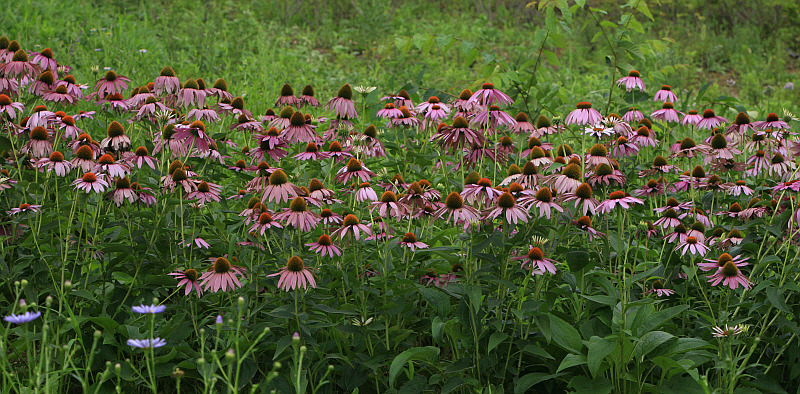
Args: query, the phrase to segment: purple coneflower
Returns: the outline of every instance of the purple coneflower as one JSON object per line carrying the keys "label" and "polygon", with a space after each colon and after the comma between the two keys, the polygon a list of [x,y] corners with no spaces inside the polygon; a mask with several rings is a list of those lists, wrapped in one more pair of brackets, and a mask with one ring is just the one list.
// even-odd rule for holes
{"label": "purple coneflower", "polygon": [[242,276],[243,278],[247,269],[234,265],[225,257],[209,258],[213,263],[209,270],[203,273],[199,279],[204,291],[216,292],[220,290],[225,291],[232,290],[243,286],[237,277]]}
{"label": "purple coneflower", "polygon": [[271,202],[284,203],[300,194],[300,188],[289,182],[288,183],[288,178],[284,171],[277,169],[269,177],[269,184],[264,188],[261,202]]}
{"label": "purple coneflower", "polygon": [[372,201],[378,201],[378,197],[376,193],[369,183],[365,182],[360,184],[359,184],[355,197],[357,202]]}
{"label": "purple coneflower", "polygon": [[678,101],[678,99],[674,92],[673,93],[670,85],[662,85],[661,89],[655,93],[654,98],[654,103],[659,101],[664,102],[669,102],[673,103]]}
{"label": "purple coneflower", "polygon": [[680,121],[679,115],[683,115],[683,113],[678,111],[674,109],[672,102],[665,102],[661,109],[654,111],[651,115],[652,120],[661,120],[667,122],[676,122],[676,123]]}
{"label": "purple coneflower", "polygon": [[400,218],[408,213],[408,208],[405,204],[397,202],[399,201],[395,193],[391,191],[385,191],[379,200],[369,204],[370,214],[376,210],[378,215],[383,218],[391,217]]}
{"label": "purple coneflower", "polygon": [[635,70],[631,70],[628,75],[617,80],[617,86],[621,87],[625,87],[626,91],[630,91],[635,88],[642,92],[645,91],[645,85],[641,77],[639,72]]}
{"label": "purple coneflower", "polygon": [[21,151],[24,153],[29,153],[36,158],[48,157],[53,151],[53,147],[50,138],[50,132],[42,126],[36,126],[29,132],[30,140],[22,147]]}
{"label": "purple coneflower", "polygon": [[651,288],[646,291],[645,294],[655,293],[659,297],[671,296],[675,294],[675,290],[668,289],[663,287],[663,283],[659,280],[655,280],[651,285]]}
{"label": "purple coneflower", "polygon": [[54,171],[57,176],[63,177],[71,171],[72,167],[69,161],[65,161],[63,154],[57,151],[53,151],[48,158],[41,158],[35,162],[36,167],[41,171],[45,171],[49,172]]}
{"label": "purple coneflower", "polygon": [[635,107],[630,107],[626,113],[624,114],[622,118],[625,122],[632,123],[638,122],[644,119],[644,117],[641,111],[640,111]]}
{"label": "purple coneflower", "polygon": [[0,64],[0,75],[10,79],[17,79],[26,77],[33,79],[41,73],[41,67],[37,64],[29,62],[28,54],[23,49],[18,49],[13,55],[10,60],[4,63]]}
{"label": "purple coneflower", "polygon": [[98,194],[104,192],[109,185],[106,181],[102,179],[97,177],[94,173],[88,172],[83,175],[83,178],[79,178],[72,183],[76,189],[80,189],[88,193],[92,191]]}
{"label": "purple coneflower", "polygon": [[427,244],[418,241],[416,236],[412,233],[405,233],[401,240],[398,243],[398,245],[409,248],[413,253],[418,249],[425,249],[429,247]]}
{"label": "purple coneflower", "polygon": [[333,244],[331,237],[326,234],[322,234],[319,238],[317,242],[308,243],[304,245],[309,247],[309,251],[315,252],[323,256],[327,254],[330,258],[334,258],[336,256],[341,256],[342,252],[340,248]]}
{"label": "purple coneflower", "polygon": [[275,105],[276,107],[289,106],[297,106],[302,103],[302,100],[294,96],[294,90],[290,84],[286,83],[281,89],[279,98],[276,100]]}
{"label": "purple coneflower", "polygon": [[583,178],[580,165],[575,163],[570,162],[570,163],[563,167],[560,174],[549,176],[547,183],[553,187],[558,193],[565,193],[574,192],[581,183]]}
{"label": "purple coneflower", "polygon": [[531,247],[529,251],[526,255],[515,257],[513,259],[522,261],[521,266],[522,269],[529,268],[532,275],[543,274],[544,272],[548,272],[552,274],[556,274],[556,264],[560,264],[556,261],[545,257],[543,251],[537,247]]}
{"label": "purple coneflower", "polygon": [[51,69],[54,73],[59,69],[57,61],[53,57],[53,53],[50,48],[46,48],[40,52],[32,52],[30,55],[30,62],[38,65],[44,70]]}
{"label": "purple coneflower", "polygon": [[316,126],[306,123],[306,120],[304,116],[301,112],[297,111],[292,114],[289,124],[280,134],[281,138],[290,143],[294,143],[301,142],[306,143],[319,142],[320,138],[314,130]]}
{"label": "purple coneflower", "polygon": [[587,232],[589,235],[589,240],[590,242],[599,237],[604,237],[607,235],[598,231],[592,227],[592,222],[590,216],[580,216],[577,220],[573,220],[571,223],[576,226],[580,229]]}
{"label": "purple coneflower", "polygon": [[273,228],[284,228],[281,224],[273,219],[272,215],[268,212],[261,212],[254,224],[249,228],[249,232],[259,232],[263,236],[268,229]]}
{"label": "purple coneflower", "polygon": [[276,273],[268,275],[266,277],[280,276],[277,286],[284,291],[289,291],[300,288],[302,286],[306,290],[309,284],[312,288],[316,288],[316,282],[310,269],[304,266],[303,260],[297,256],[293,256],[288,259],[286,266]]}
{"label": "purple coneflower", "polygon": [[318,216],[309,210],[306,201],[303,197],[295,197],[291,202],[289,208],[284,209],[283,211],[273,216],[275,220],[283,221],[284,225],[290,225],[301,231],[309,231],[317,226],[320,220]]}
{"label": "purple coneflower", "polygon": [[752,123],[753,126],[762,130],[774,129],[779,130],[790,129],[790,126],[784,121],[779,118],[777,114],[773,113],[769,113],[767,116],[765,121],[757,121]]}
{"label": "purple coneflower", "polygon": [[130,171],[129,166],[125,163],[118,163],[111,154],[105,154],[98,158],[97,163],[91,171],[96,174],[105,173],[112,177],[117,177],[124,178]]}
{"label": "purple coneflower", "polygon": [[[703,110],[702,119],[698,121],[696,125],[698,129],[712,129],[718,127],[720,124],[729,122],[728,120],[720,116],[716,116],[712,109]],[[684,117],[684,122],[686,119]]]}
{"label": "purple coneflower", "polygon": [[333,232],[330,236],[337,237],[337,235],[340,239],[344,239],[347,234],[352,234],[355,240],[360,240],[361,236],[361,233],[368,235],[372,234],[372,231],[369,226],[362,224],[356,216],[351,214],[349,214],[344,217],[341,227]]}
{"label": "purple coneflower", "polygon": [[314,96],[315,93],[313,87],[310,85],[306,85],[301,92],[301,96],[299,97],[299,101],[296,107],[300,108],[304,105],[308,105],[313,107],[317,107],[320,105],[318,100]]}
{"label": "purple coneflower", "polygon": [[157,95],[162,96],[175,93],[180,89],[180,80],[175,76],[175,72],[173,68],[169,66],[165,66],[161,71],[159,76],[154,81],[154,93]]}
{"label": "purple coneflower", "polygon": [[334,112],[337,117],[345,119],[357,119],[358,117],[352,97],[352,89],[349,84],[346,84],[339,89],[336,97],[332,98],[326,105],[326,109]]}
{"label": "purple coneflower", "polygon": [[207,93],[202,88],[201,90],[197,80],[189,78],[184,84],[182,88],[177,91],[177,100],[175,104],[181,107],[202,107],[205,103]]}
{"label": "purple coneflower", "polygon": [[679,251],[680,250],[682,256],[689,252],[693,255],[698,255],[703,256],[709,251],[709,247],[704,244],[701,240],[694,236],[688,236],[676,246],[674,250]]}
{"label": "purple coneflower", "polygon": [[0,114],[5,113],[11,120],[15,120],[18,112],[22,113],[24,110],[24,105],[19,102],[13,102],[9,96],[5,94],[0,94]]}
{"label": "purple coneflower", "polygon": [[615,191],[610,193],[608,199],[607,199],[599,204],[595,212],[602,213],[610,213],[617,205],[627,210],[631,207],[632,204],[639,204],[644,205],[643,201],[637,198],[627,195],[622,191]]}
{"label": "purple coneflower", "polygon": [[565,120],[565,124],[569,125],[573,124],[580,125],[593,125],[599,123],[602,119],[602,117],[598,111],[592,108],[591,102],[580,102],[576,105],[576,109],[568,114]]}
{"label": "purple coneflower", "polygon": [[486,210],[484,217],[488,219],[495,219],[500,216],[503,216],[506,222],[516,225],[520,221],[527,223],[529,218],[527,210],[518,205],[515,198],[508,192],[505,192],[496,198],[496,207]]}
{"label": "purple coneflower", "polygon": [[696,126],[702,119],[703,121],[703,116],[698,114],[698,111],[694,110],[689,110],[684,116],[684,117],[681,122],[681,125],[694,125]]}
{"label": "purple coneflower", "polygon": [[435,217],[440,218],[446,213],[448,214],[447,221],[453,220],[454,224],[461,222],[463,222],[465,228],[469,226],[471,222],[477,221],[480,219],[479,212],[474,208],[464,204],[464,200],[458,192],[451,192],[445,199],[445,204],[437,210],[434,214]]}
{"label": "purple coneflower", "polygon": [[176,140],[180,140],[183,147],[184,151],[194,147],[201,152],[207,152],[212,141],[212,139],[206,133],[206,127],[202,121],[195,121],[187,126],[185,125],[175,126],[175,134],[171,137]]}
{"label": "purple coneflower", "polygon": [[555,127],[550,120],[545,115],[540,115],[536,121],[535,130],[531,132],[531,137],[541,138],[542,136],[555,134],[560,132],[564,130],[564,127],[560,125]]}
{"label": "purple coneflower", "polygon": [[341,183],[347,183],[354,178],[359,178],[363,182],[369,182],[370,180],[375,174],[364,166],[362,165],[361,161],[351,157],[346,166],[337,171],[336,180]]}
{"label": "purple coneflower", "polygon": [[96,93],[99,98],[102,99],[111,94],[121,94],[123,90],[127,89],[130,79],[122,75],[117,75],[112,69],[106,72],[105,76],[97,81],[95,87]]}
{"label": "purple coneflower", "polygon": [[376,112],[376,117],[383,119],[392,119],[402,117],[403,115],[402,111],[396,108],[393,103],[386,103],[384,107]]}
{"label": "purple coneflower", "polygon": [[503,111],[496,105],[491,105],[486,110],[479,113],[471,119],[471,123],[481,126],[481,128],[490,130],[490,131],[495,132],[499,126],[505,126],[509,127],[514,125],[517,122],[509,114]]}
{"label": "purple coneflower", "polygon": [[126,151],[131,149],[131,141],[129,136],[125,135],[123,126],[118,121],[112,121],[107,128],[107,137],[102,140],[100,144],[100,148],[109,151]]}
{"label": "purple coneflower", "polygon": [[748,291],[752,286],[752,282],[742,274],[737,265],[732,260],[724,263],[721,269],[716,270],[713,275],[707,276],[709,282],[713,286],[718,286],[721,282],[723,286],[729,286],[733,291],[740,285]]}
{"label": "purple coneflower", "polygon": [[55,82],[56,88],[60,86],[66,87],[67,93],[74,97],[78,99],[83,99],[83,91],[89,87],[86,85],[77,83],[74,76],[68,75],[61,80]]}
{"label": "purple coneflower", "polygon": [[19,205],[19,207],[12,208],[5,212],[9,215],[15,215],[24,213],[29,212],[41,212],[42,205],[33,205],[24,203]]}
{"label": "purple coneflower", "polygon": [[125,160],[140,169],[145,165],[149,166],[151,169],[155,170],[156,164],[160,162],[159,160],[149,155],[147,148],[142,145],[135,150],[133,154],[128,156]]}
{"label": "purple coneflower", "polygon": [[481,145],[487,140],[481,131],[472,130],[469,126],[469,122],[464,117],[458,116],[453,121],[452,126],[447,126],[439,127],[436,133],[431,137],[430,141],[437,141],[442,148],[454,152],[461,149],[466,146]]}
{"label": "purple coneflower", "polygon": [[561,194],[559,197],[562,202],[575,201],[574,207],[577,208],[580,204],[581,208],[582,215],[594,214],[597,207],[600,203],[597,199],[593,198],[593,191],[591,186],[587,183],[582,183],[572,192]]}
{"label": "purple coneflower", "polygon": [[198,281],[198,274],[196,270],[191,268],[184,270],[178,270],[175,272],[167,274],[174,277],[179,281],[177,287],[185,286],[185,290],[184,295],[189,295],[194,289],[198,297],[202,297],[202,289],[200,284]]}
{"label": "purple coneflower", "polygon": [[197,200],[197,203],[202,204],[213,201],[219,202],[221,198],[220,197],[220,193],[221,189],[219,185],[210,182],[202,181],[197,184],[196,190],[186,195],[186,200]]}
{"label": "purple coneflower", "polygon": [[495,105],[513,105],[514,101],[507,95],[499,90],[495,89],[493,84],[488,82],[483,84],[481,89],[472,94],[467,103],[476,103],[484,107],[487,107]]}

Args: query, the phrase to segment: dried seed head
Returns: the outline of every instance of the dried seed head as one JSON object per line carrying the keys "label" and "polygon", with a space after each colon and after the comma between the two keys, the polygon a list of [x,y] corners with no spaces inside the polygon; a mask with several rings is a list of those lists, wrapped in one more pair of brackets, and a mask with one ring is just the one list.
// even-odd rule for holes
{"label": "dried seed head", "polygon": [[244,109],[244,101],[242,97],[235,97],[231,102],[230,106],[235,109],[242,110]]}
{"label": "dried seed head", "polygon": [[184,169],[180,168],[176,168],[172,173],[172,179],[175,183],[176,182],[184,181],[188,179],[188,176]]}
{"label": "dried seed head", "polygon": [[470,127],[468,122],[465,118],[461,116],[457,116],[453,121],[453,123],[452,127],[455,128],[466,128]]}
{"label": "dried seed head", "polygon": [[352,100],[352,96],[353,94],[351,86],[348,84],[346,84],[341,87],[337,93],[337,97],[343,98],[348,100]]}
{"label": "dried seed head", "polygon": [[607,164],[605,163],[601,163],[603,164],[598,165],[595,171],[596,175],[599,176],[607,176],[613,174],[613,168]]}
{"label": "dried seed head", "polygon": [[113,156],[109,154],[103,154],[98,160],[98,164],[103,165],[107,165],[114,164],[115,160]]}
{"label": "dried seed head", "polygon": [[552,201],[552,193],[550,189],[546,187],[542,187],[539,191],[538,190],[535,196],[537,200],[541,201],[542,202],[548,203]]}
{"label": "dried seed head", "polygon": [[468,89],[465,89],[460,92],[459,97],[460,100],[469,100],[473,94],[473,92],[472,91]]}
{"label": "dried seed head", "polygon": [[739,112],[736,117],[734,121],[734,124],[739,125],[751,124],[751,120],[746,112]]}
{"label": "dried seed head", "polygon": [[123,178],[117,178],[115,181],[115,185],[116,189],[127,189],[131,188],[131,184],[129,179],[130,178],[127,177]]}
{"label": "dried seed head", "polygon": [[680,149],[683,150],[687,150],[696,147],[696,142],[692,139],[693,138],[687,137],[680,141]]}
{"label": "dried seed head", "polygon": [[562,144],[557,147],[556,152],[557,156],[561,156],[563,157],[570,156],[574,153],[572,147],[566,144]]}
{"label": "dried seed head", "polygon": [[505,192],[499,196],[497,201],[497,205],[498,207],[506,209],[511,208],[515,205],[516,200],[509,192]]}
{"label": "dried seed head", "polygon": [[523,173],[522,172],[522,169],[516,165],[515,164],[511,164],[508,169],[507,171],[507,175],[510,176]]}
{"label": "dried seed head", "polygon": [[175,72],[173,68],[169,66],[166,66],[161,70],[160,75],[161,76],[172,77],[175,77]]}
{"label": "dried seed head", "polygon": [[476,184],[481,178],[481,177],[479,173],[473,171],[466,176],[464,180],[464,185]]}
{"label": "dried seed head", "polygon": [[124,129],[122,125],[118,122],[117,121],[113,121],[108,125],[107,130],[107,136],[112,138],[114,137],[118,137],[124,135]]}
{"label": "dried seed head", "polygon": [[533,175],[538,174],[538,170],[537,168],[532,162],[528,161],[529,162],[526,162],[522,169],[522,174],[526,176],[530,176]]}
{"label": "dried seed head", "polygon": [[49,139],[49,134],[47,130],[42,126],[35,126],[30,132],[30,138],[33,140],[41,141],[45,141]]}
{"label": "dried seed head", "polygon": [[582,199],[586,200],[587,199],[591,199],[593,195],[593,191],[591,187],[588,183],[582,183],[582,184],[577,187],[579,188],[576,188],[575,195]]}
{"label": "dried seed head", "polygon": [[269,179],[270,185],[274,185],[277,186],[282,185],[288,183],[288,178],[285,172],[279,169],[276,169],[269,177]]}
{"label": "dried seed head", "polygon": [[492,187],[492,181],[487,178],[481,178],[475,183],[479,186],[484,187]]}
{"label": "dried seed head", "polygon": [[227,273],[231,271],[231,264],[229,260],[223,257],[218,257],[214,262],[212,266],[212,270],[216,273],[223,274]]}
{"label": "dried seed head", "polygon": [[447,195],[445,200],[445,204],[447,208],[453,210],[462,208],[464,205],[463,199],[458,192],[452,192]]}
{"label": "dried seed head", "polygon": [[544,255],[541,249],[537,247],[532,247],[529,251],[527,255],[527,257],[531,260],[536,261],[540,261],[544,259]]}
{"label": "dried seed head", "polygon": [[591,147],[589,152],[591,156],[600,157],[606,157],[608,154],[607,148],[602,144],[596,144]]}
{"label": "dried seed head", "polygon": [[300,197],[296,197],[291,201],[290,206],[290,210],[293,212],[303,212],[307,211],[307,204],[304,198]]}
{"label": "dried seed head", "polygon": [[722,134],[715,134],[712,138],[712,139],[710,144],[713,149],[723,149],[727,148],[728,143],[726,137]]}
{"label": "dried seed head", "polygon": [[384,192],[380,199],[380,202],[384,203],[388,203],[397,202],[397,196],[391,191],[387,191],[385,192]]}
{"label": "dried seed head", "polygon": [[537,118],[536,123],[536,127],[537,129],[550,127],[553,125],[552,124],[549,118],[544,115],[541,115]]}
{"label": "dried seed head", "polygon": [[574,163],[567,164],[562,170],[561,174],[571,179],[576,180],[580,180],[582,175],[580,166]]}
{"label": "dried seed head", "polygon": [[302,90],[301,95],[313,97],[315,92],[314,91],[313,87],[309,84],[310,85],[306,85]]}
{"label": "dried seed head", "polygon": [[294,92],[292,87],[289,83],[285,83],[281,89],[280,94],[283,97],[290,96],[294,96]]}
{"label": "dried seed head", "polygon": [[[303,114],[301,112],[297,111],[298,112],[294,112],[291,116],[290,121],[291,126],[296,127],[301,127],[305,125],[305,118]],[[286,107],[289,108],[291,107]]]}
{"label": "dried seed head", "polygon": [[87,145],[83,145],[77,149],[75,153],[76,157],[82,160],[93,160],[94,158],[94,153],[92,149],[88,146]]}
{"label": "dried seed head", "polygon": [[55,80],[55,79],[52,72],[48,69],[41,73],[38,78],[38,81],[42,82],[48,85],[50,85],[54,84]]}

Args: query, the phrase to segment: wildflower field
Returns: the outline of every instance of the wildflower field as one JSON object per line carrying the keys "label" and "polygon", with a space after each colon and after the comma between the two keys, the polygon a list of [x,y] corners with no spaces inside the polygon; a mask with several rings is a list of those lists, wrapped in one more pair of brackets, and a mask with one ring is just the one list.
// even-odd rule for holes
{"label": "wildflower field", "polygon": [[323,1],[156,1],[152,2],[21,0],[0,16],[0,302],[0,392],[305,393],[787,393],[800,389],[800,264],[799,90],[800,6],[787,2],[598,0],[433,2]]}

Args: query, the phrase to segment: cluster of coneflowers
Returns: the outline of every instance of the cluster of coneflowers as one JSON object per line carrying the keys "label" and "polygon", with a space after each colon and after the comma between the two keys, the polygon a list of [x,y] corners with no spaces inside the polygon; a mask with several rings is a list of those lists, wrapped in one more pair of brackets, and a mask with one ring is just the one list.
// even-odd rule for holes
{"label": "cluster of coneflowers", "polygon": [[[385,104],[375,115],[380,125],[360,123],[351,86],[346,84],[323,106],[309,84],[298,97],[287,83],[273,105],[258,117],[247,109],[243,98],[232,96],[223,78],[210,85],[200,78],[181,81],[167,65],[154,80],[130,89],[131,79],[110,70],[90,90],[69,74],[70,68],[57,62],[51,49],[29,54],[16,42],[0,36],[0,113],[3,133],[11,139],[15,151],[8,152],[0,189],[13,188],[18,176],[8,171],[34,171],[69,180],[77,191],[103,196],[117,206],[152,206],[164,195],[176,195],[196,206],[212,206],[223,198],[242,202],[240,216],[247,229],[238,244],[263,249],[282,232],[300,235],[307,250],[293,249],[283,269],[273,275],[283,291],[317,286],[313,270],[304,264],[303,255],[339,258],[355,242],[394,242],[412,252],[429,247],[419,239],[427,226],[449,224],[470,231],[508,231],[512,227],[546,222],[571,225],[590,240],[606,237],[610,218],[622,228],[625,211],[645,212],[639,238],[658,239],[683,256],[698,257],[687,260],[708,274],[710,284],[749,288],[752,284],[739,268],[747,265],[747,257],[728,255],[728,248],[743,241],[742,223],[795,208],[792,195],[800,190],[794,158],[800,151],[787,122],[772,112],[759,122],[740,112],[731,123],[711,109],[677,111],[678,96],[665,84],[653,98],[662,105],[647,117],[637,108],[604,116],[587,102],[581,102],[558,125],[542,114],[533,123],[526,113],[507,114],[514,101],[488,81],[474,92],[466,89],[448,103],[435,96],[416,104],[406,90],[381,98]],[[448,183],[431,184],[425,174],[405,174],[416,179],[409,183],[399,174],[387,179],[374,169],[388,153],[382,140],[387,129],[405,137],[405,148],[439,150],[442,158],[436,165],[447,177],[463,174],[463,189],[451,190]],[[241,288],[248,271],[227,256],[209,258],[210,267],[176,269],[172,274],[188,295]],[[540,245],[532,245],[514,258],[533,275],[555,274],[560,263],[548,257]],[[238,185],[216,183],[199,173],[208,165],[249,176],[249,182]],[[441,275],[432,270],[420,275],[421,282],[443,286],[460,278],[459,267]],[[118,119],[107,123],[105,136],[92,135],[81,127],[99,112]],[[646,91],[638,71],[617,81],[626,90]],[[304,175],[285,170],[309,161],[308,169],[321,171],[305,185],[296,184]],[[649,283],[647,290],[661,296],[670,295],[672,276]],[[46,207],[24,203],[6,210],[9,217],[38,213]],[[202,250],[211,246],[204,238],[182,233],[181,245]],[[160,184],[143,184],[134,180],[142,170],[160,173]],[[137,140],[127,135],[125,124],[153,131]],[[788,237],[795,238],[800,217],[800,208],[792,213]],[[700,191],[713,193],[712,209],[706,209],[697,198]],[[73,110],[81,102],[94,103],[95,111]],[[767,182],[775,185],[768,194],[752,187]],[[384,274],[363,266],[361,277]],[[28,109],[19,97],[33,97],[35,104]],[[330,164],[336,174],[323,174],[321,163]],[[638,178],[629,179],[625,172],[639,167]],[[204,166],[186,166],[188,159],[200,161]],[[211,129],[223,131],[223,138],[213,138]],[[507,174],[498,179],[498,168],[507,168]],[[363,220],[356,212],[369,213],[370,221]],[[224,144],[231,156],[220,153]]]}

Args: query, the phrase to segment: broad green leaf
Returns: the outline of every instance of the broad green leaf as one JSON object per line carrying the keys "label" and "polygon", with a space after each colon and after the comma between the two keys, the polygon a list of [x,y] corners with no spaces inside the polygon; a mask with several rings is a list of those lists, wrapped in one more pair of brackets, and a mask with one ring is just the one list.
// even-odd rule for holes
{"label": "broad green leaf", "polygon": [[428,346],[424,347],[417,347],[409,349],[399,354],[392,362],[389,369],[389,379],[390,387],[394,388],[394,383],[398,374],[406,364],[408,362],[417,360],[420,361],[426,361],[432,363],[437,360],[440,351],[439,347]]}
{"label": "broad green leaf", "polygon": [[490,336],[487,349],[487,354],[488,354],[507,338],[508,338],[508,335],[502,332],[495,332]]}
{"label": "broad green leaf", "polygon": [[685,310],[688,309],[688,305],[679,305],[656,312],[645,317],[643,324],[636,330],[635,335],[640,336],[658,327]]}
{"label": "broad green leaf", "polygon": [[634,353],[637,358],[644,357],[657,347],[673,338],[673,335],[662,331],[651,331],[642,336],[634,349]]}
{"label": "broad green leaf", "polygon": [[588,346],[587,365],[592,376],[596,376],[599,368],[606,356],[612,352],[617,345],[615,341],[608,339],[601,338],[597,336],[590,337],[590,340]]}
{"label": "broad green leaf", "polygon": [[569,354],[564,357],[556,372],[560,372],[565,369],[575,366],[585,364],[587,361],[586,357],[582,354]]}
{"label": "broad green leaf", "polygon": [[549,315],[551,334],[554,341],[563,348],[574,353],[581,353],[582,345],[581,337],[577,329],[572,325],[553,315]]}
{"label": "broad green leaf", "polygon": [[542,373],[529,373],[520,378],[515,384],[514,393],[517,394],[529,393],[530,388],[537,384],[545,381],[567,374],[565,373],[550,374]]}

